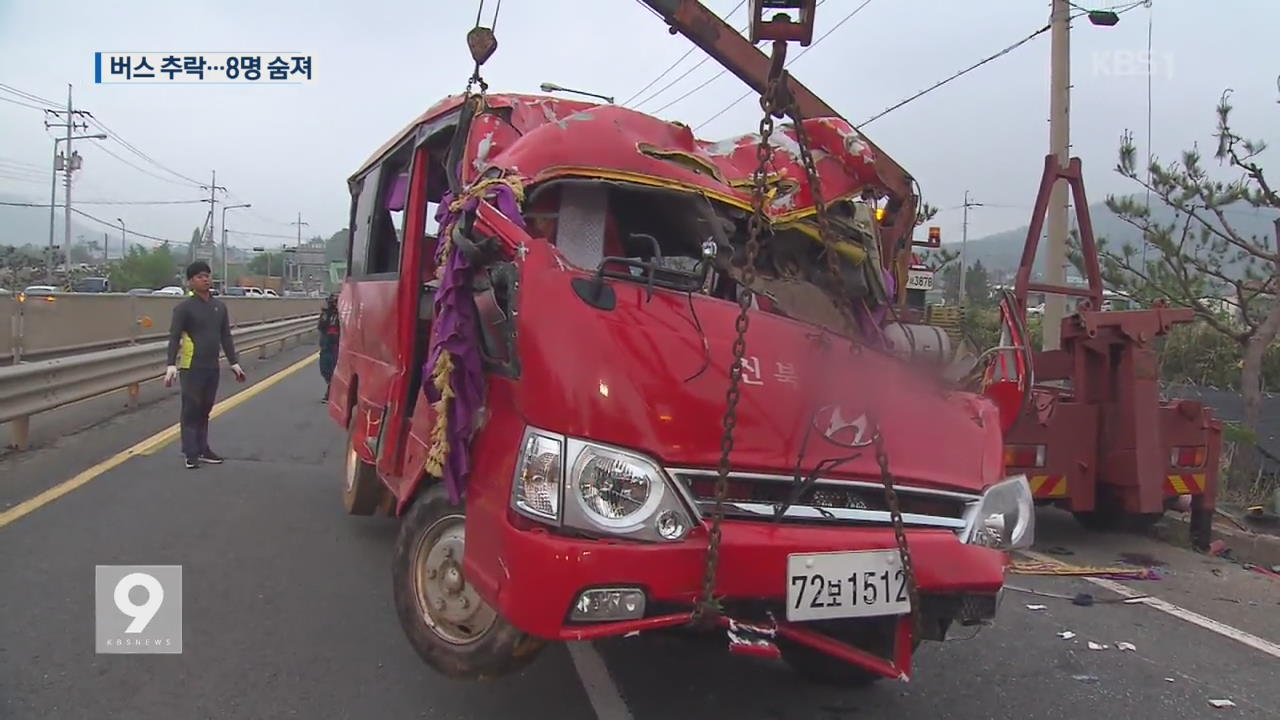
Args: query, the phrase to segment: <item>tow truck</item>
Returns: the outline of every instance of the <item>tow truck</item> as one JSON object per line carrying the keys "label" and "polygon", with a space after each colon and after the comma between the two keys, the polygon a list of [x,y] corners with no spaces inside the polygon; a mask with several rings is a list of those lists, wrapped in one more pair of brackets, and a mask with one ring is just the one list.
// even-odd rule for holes
{"label": "tow truck", "polygon": [[757,0],[746,39],[695,0],[643,0],[667,23],[763,95],[762,132],[714,142],[696,138],[689,127],[618,106],[488,91],[479,71],[497,40],[479,25],[467,38],[477,67],[466,93],[438,101],[382,146],[351,177],[350,269],[338,299],[343,338],[328,400],[329,413],[348,433],[343,501],[349,514],[399,517],[392,567],[393,599],[404,633],[425,662],[448,677],[496,678],[526,665],[545,644],[682,629],[724,633],[730,651],[781,658],[810,679],[853,685],[884,678],[909,679],[918,643],[943,640],[955,626],[989,624],[996,614],[1010,552],[1033,541],[1035,514],[1028,480],[1005,472],[1001,409],[981,393],[956,391],[941,379],[946,337],[900,319],[918,198],[910,175],[782,68],[788,44],[811,42],[814,0]]}

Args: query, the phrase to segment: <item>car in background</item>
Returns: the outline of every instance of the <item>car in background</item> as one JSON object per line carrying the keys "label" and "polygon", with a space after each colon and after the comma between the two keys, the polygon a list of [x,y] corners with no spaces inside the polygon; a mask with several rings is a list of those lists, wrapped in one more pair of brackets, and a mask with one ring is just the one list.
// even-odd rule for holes
{"label": "car in background", "polygon": [[225,289],[224,295],[230,297],[264,297],[263,291],[259,288],[250,286],[230,286]]}
{"label": "car in background", "polygon": [[134,288],[127,291],[128,295],[136,296],[140,296],[151,295],[155,293],[155,290],[151,288]]}
{"label": "car in background", "polygon": [[104,277],[82,277],[72,282],[71,291],[77,293],[106,293],[111,291],[108,278]]}
{"label": "car in background", "polygon": [[280,296],[275,290],[270,288],[262,289],[262,296],[269,298],[279,298]]}
{"label": "car in background", "polygon": [[183,288],[175,286],[166,286],[166,287],[156,290],[151,293],[152,295],[171,296],[181,296],[186,294]]}

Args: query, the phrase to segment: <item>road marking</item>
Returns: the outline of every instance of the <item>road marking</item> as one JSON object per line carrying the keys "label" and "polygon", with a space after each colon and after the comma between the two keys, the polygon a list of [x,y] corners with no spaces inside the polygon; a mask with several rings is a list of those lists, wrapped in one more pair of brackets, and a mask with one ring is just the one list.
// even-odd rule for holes
{"label": "road marking", "polygon": [[[1081,576],[1082,579],[1124,597],[1134,599],[1131,604],[1143,604],[1218,634],[1280,659],[1280,645],[1271,642],[1247,632],[1153,596],[1138,592],[1118,582],[1105,578]],[[1022,554],[1045,562],[1060,563],[1051,557],[1033,552],[1023,552]]]}
{"label": "road marking", "polygon": [[[47,490],[0,513],[0,529],[73,491],[136,456],[150,455],[180,435],[180,426],[175,424],[145,439],[125,450],[77,474],[71,478]],[[223,401],[216,404],[209,417],[214,418],[230,410],[281,381],[316,360],[318,352],[270,376]]]}
{"label": "road marking", "polygon": [[631,720],[632,716],[628,709],[601,656],[591,642],[576,641],[566,643],[573,662],[588,698],[599,720]]}

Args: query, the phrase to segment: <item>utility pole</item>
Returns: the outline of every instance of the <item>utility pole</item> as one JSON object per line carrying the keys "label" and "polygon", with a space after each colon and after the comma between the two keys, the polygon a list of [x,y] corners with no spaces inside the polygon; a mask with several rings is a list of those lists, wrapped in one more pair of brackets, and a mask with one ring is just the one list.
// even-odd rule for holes
{"label": "utility pole", "polygon": [[[1070,141],[1069,132],[1070,64],[1070,4],[1068,0],[1053,0],[1051,24],[1050,150],[1063,168],[1067,165]],[[1054,184],[1047,213],[1048,253],[1045,266],[1047,284],[1065,285],[1067,225],[1067,186],[1063,181],[1058,181]],[[1043,327],[1043,350],[1059,350],[1061,325],[1065,312],[1065,299],[1060,295],[1046,294]]]}
{"label": "utility pole", "polygon": [[[216,169],[211,172],[211,184],[208,186],[201,186],[202,189],[208,189],[210,193],[210,197],[208,201],[210,205],[208,217],[208,237],[202,236],[199,241],[201,245],[207,244],[213,246],[216,231],[214,223],[216,219],[215,213],[217,200],[216,199],[216,191],[226,192],[226,187],[216,185]],[[195,247],[191,247],[191,256],[194,261],[198,256],[198,249]],[[227,279],[223,276],[224,287]],[[212,254],[209,259],[212,261]]]}
{"label": "utility pole", "polygon": [[[45,110],[49,114],[61,119],[65,114],[65,122],[55,123],[45,122],[45,128],[65,128],[66,134],[64,138],[55,138],[54,147],[53,169],[51,187],[49,240],[47,254],[46,270],[48,282],[52,283],[55,256],[54,247],[54,225],[56,198],[57,172],[61,169],[64,173],[65,198],[64,211],[64,251],[69,253],[70,243],[71,184],[71,172],[80,168],[80,155],[72,151],[73,131],[87,129],[87,124],[76,121],[76,116],[85,116],[90,113],[75,110],[72,101],[72,86],[68,83],[68,94],[67,109],[63,111]],[[65,158],[58,154],[58,143],[65,141],[67,145]]]}
{"label": "utility pole", "polygon": [[103,258],[104,262],[104,266],[109,266],[109,233],[104,232],[104,256]]}
{"label": "utility pole", "polygon": [[[296,222],[291,224],[297,225],[297,247],[301,248],[302,244],[301,235],[303,226],[309,226],[309,223],[303,222],[300,211],[299,211]],[[295,258],[294,266],[295,274],[299,274],[299,267],[296,256]],[[284,276],[285,274],[282,270],[282,288],[283,290]]]}
{"label": "utility pole", "polygon": [[966,275],[965,252],[967,241],[968,211],[970,207],[981,207],[982,203],[972,202],[969,199],[969,190],[965,191],[963,208],[962,241],[960,257],[960,267],[958,304],[963,306],[965,300],[966,288]]}

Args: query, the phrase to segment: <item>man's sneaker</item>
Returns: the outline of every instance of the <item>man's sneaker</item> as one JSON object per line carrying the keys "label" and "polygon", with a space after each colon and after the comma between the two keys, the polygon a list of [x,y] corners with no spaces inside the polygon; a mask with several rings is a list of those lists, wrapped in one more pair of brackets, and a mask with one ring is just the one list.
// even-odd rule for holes
{"label": "man's sneaker", "polygon": [[194,456],[190,456],[185,459],[185,467],[188,469],[197,469],[200,463],[198,458]]}
{"label": "man's sneaker", "polygon": [[213,464],[222,464],[224,461],[222,457],[211,451],[207,451],[200,454],[199,459],[202,463]]}

